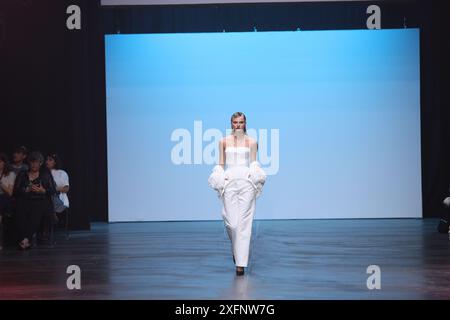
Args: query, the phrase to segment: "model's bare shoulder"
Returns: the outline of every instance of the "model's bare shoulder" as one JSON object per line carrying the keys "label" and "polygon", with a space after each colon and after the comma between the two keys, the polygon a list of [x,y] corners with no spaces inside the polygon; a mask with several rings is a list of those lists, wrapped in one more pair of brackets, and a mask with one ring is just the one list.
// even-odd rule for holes
{"label": "model's bare shoulder", "polygon": [[250,137],[248,137],[249,145],[250,146],[257,146],[257,142],[254,138]]}
{"label": "model's bare shoulder", "polygon": [[219,147],[226,147],[227,144],[231,142],[230,141],[228,137],[228,136],[224,137],[219,140]]}
{"label": "model's bare shoulder", "polygon": [[223,138],[221,140],[224,145],[229,144],[233,144],[234,140],[233,141],[233,136],[231,135],[227,135],[229,136],[226,136]]}
{"label": "model's bare shoulder", "polygon": [[226,136],[223,138],[227,141],[233,141],[234,139],[234,135],[230,135],[232,134]]}

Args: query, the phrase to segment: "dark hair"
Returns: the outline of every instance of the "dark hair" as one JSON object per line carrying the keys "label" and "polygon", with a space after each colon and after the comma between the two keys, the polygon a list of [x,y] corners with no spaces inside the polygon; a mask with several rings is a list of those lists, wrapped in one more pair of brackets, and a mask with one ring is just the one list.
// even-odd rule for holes
{"label": "dark hair", "polygon": [[0,174],[0,178],[8,176],[11,170],[10,167],[9,161],[7,155],[3,153],[0,153],[0,161],[4,162],[4,166],[1,176]]}
{"label": "dark hair", "polygon": [[29,154],[28,153],[27,148],[24,146],[17,146],[19,147],[15,147],[13,153],[13,154],[16,153],[23,153],[25,155]]}
{"label": "dark hair", "polygon": [[56,152],[52,152],[47,155],[47,158],[50,158],[54,160],[55,161],[55,165],[54,169],[60,170],[58,169],[63,169],[62,162],[59,156]]}
{"label": "dark hair", "polygon": [[[232,123],[234,118],[241,117],[241,116],[243,117],[245,122],[246,122],[246,117],[244,113],[240,112],[235,112],[231,117],[231,123]],[[246,125],[244,128],[244,132],[246,132]]]}
{"label": "dark hair", "polygon": [[28,161],[29,163],[33,161],[38,161],[42,164],[44,162],[44,158],[42,154],[38,151],[34,151],[30,153],[28,157]]}

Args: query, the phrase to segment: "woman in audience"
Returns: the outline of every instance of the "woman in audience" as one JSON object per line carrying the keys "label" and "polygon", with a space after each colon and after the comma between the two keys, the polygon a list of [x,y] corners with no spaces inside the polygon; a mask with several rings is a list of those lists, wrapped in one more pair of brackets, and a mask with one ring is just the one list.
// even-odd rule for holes
{"label": "woman in audience", "polygon": [[11,197],[13,193],[14,184],[16,176],[14,172],[10,168],[9,162],[7,157],[5,153],[0,153],[0,250],[2,249],[2,245],[3,235],[2,233],[3,229],[1,225],[2,223],[4,213],[10,208],[11,202]]}
{"label": "woman in audience", "polygon": [[46,159],[46,165],[48,169],[51,173],[53,177],[56,187],[56,191],[58,195],[61,205],[55,205],[54,207],[55,211],[55,215],[62,212],[69,207],[69,200],[67,194],[69,190],[69,178],[67,173],[63,170],[62,165],[60,158],[57,153],[50,153]]}
{"label": "woman in audience", "polygon": [[44,159],[41,153],[37,152],[31,152],[28,158],[30,168],[26,171],[23,171],[17,176],[13,194],[16,199],[17,204],[16,213],[16,221],[19,234],[19,244],[22,249],[27,249],[31,247],[30,241],[35,233],[37,232],[43,219],[53,213],[53,208],[52,197],[55,193],[55,185],[52,177],[48,170],[41,170]]}

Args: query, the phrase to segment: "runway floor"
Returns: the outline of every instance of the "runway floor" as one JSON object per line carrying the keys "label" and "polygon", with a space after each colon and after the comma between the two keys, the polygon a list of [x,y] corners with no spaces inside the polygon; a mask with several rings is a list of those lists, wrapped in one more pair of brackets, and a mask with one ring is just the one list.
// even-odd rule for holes
{"label": "runway floor", "polygon": [[[366,219],[358,220],[254,220],[249,266],[244,277],[236,277],[231,255],[230,244],[221,221],[190,222],[94,223],[90,231],[73,232],[67,241],[61,234],[54,247],[43,245],[24,252],[5,247],[0,253],[0,299],[264,299],[450,299],[450,236],[436,233],[437,219]],[[78,265],[81,271],[81,290],[69,290],[65,283],[69,276],[66,272],[69,265]],[[381,289],[368,290],[367,281],[370,274],[366,273],[368,265],[379,265],[381,273]]]}

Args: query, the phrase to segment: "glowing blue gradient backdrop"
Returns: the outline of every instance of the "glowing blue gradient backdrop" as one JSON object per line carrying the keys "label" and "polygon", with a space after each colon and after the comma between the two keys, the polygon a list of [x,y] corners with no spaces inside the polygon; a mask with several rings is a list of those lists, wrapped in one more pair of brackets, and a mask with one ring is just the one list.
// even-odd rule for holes
{"label": "glowing blue gradient backdrop", "polygon": [[[172,34],[109,35],[105,37],[106,55],[109,221],[198,220],[221,219],[221,202],[206,181],[213,166],[203,162],[201,152],[212,141],[201,141],[206,129],[217,128],[225,134],[232,112],[241,111],[247,115],[248,128],[267,129],[269,156],[279,159],[279,167],[273,164],[263,194],[257,201],[255,219],[421,217],[420,108],[419,29],[400,29],[396,30],[371,30]],[[198,164],[174,165],[171,157],[172,149],[180,142],[171,140],[172,133],[179,128],[186,128],[191,136],[191,161]],[[275,141],[270,141],[270,129],[279,129],[279,155],[270,154]],[[201,121],[201,130],[194,133],[194,121]]]}

